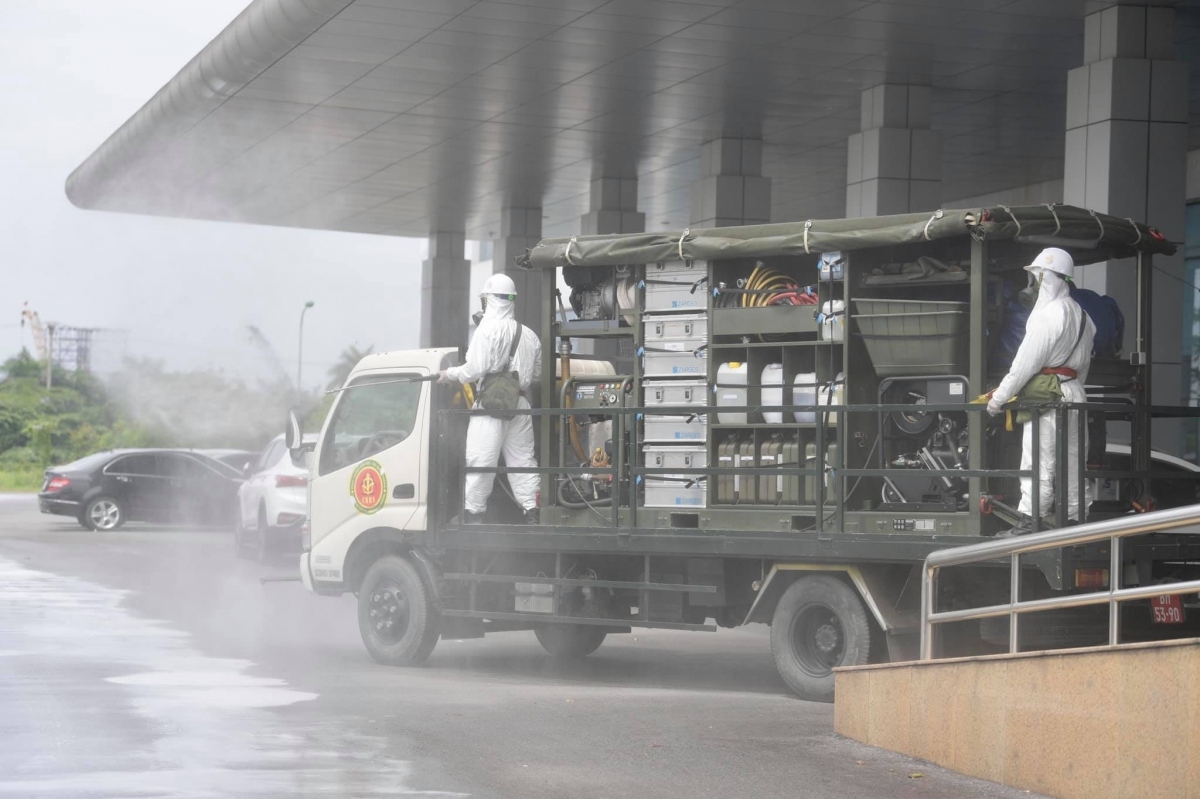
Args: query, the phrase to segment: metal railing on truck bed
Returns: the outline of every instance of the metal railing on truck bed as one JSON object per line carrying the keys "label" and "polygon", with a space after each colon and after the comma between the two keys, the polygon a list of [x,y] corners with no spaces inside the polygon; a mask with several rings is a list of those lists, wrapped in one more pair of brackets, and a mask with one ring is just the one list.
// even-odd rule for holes
{"label": "metal railing on truck bed", "polygon": [[[763,506],[781,512],[804,508],[813,513],[811,528],[791,532],[844,531],[848,500],[863,478],[883,481],[903,475],[970,482],[970,502],[958,512],[989,515],[994,505],[982,481],[1006,478],[1035,478],[1040,472],[1040,448],[1033,447],[1031,469],[983,468],[979,465],[989,461],[987,427],[999,423],[988,418],[984,404],[911,405],[896,404],[784,406],[692,406],[684,414],[697,418],[728,412],[812,413],[823,420],[818,424],[785,422],[759,426],[784,433],[806,431],[816,445],[812,465],[784,465],[744,467],[651,467],[636,462],[642,447],[638,421],[652,415],[678,416],[660,407],[613,406],[605,408],[537,408],[512,411],[513,416],[529,416],[543,420],[543,437],[556,419],[565,425],[571,417],[584,415],[612,421],[612,441],[628,440],[628,446],[614,446],[608,465],[568,465],[566,435],[558,435],[557,464],[530,467],[463,467],[463,472],[502,474],[521,473],[549,476],[554,485],[588,475],[605,475],[611,482],[614,498],[600,509],[589,505],[603,526],[611,528],[638,527],[639,509],[638,490],[647,476],[678,475],[699,482],[726,475],[747,478],[769,477],[813,480],[814,494],[811,504]],[[1153,419],[1200,418],[1200,409],[1115,403],[1013,403],[1005,406],[1008,411],[1031,410],[1034,440],[1050,417],[1057,421],[1057,451],[1066,453],[1069,419],[1083,442],[1091,418],[1101,413],[1107,422],[1128,422],[1135,443],[1130,445],[1130,469],[1091,468],[1087,463],[1087,447],[1079,446],[1075,474],[1080,498],[1084,496],[1086,481],[1099,479],[1192,480],[1200,487],[1200,468],[1192,472],[1151,470],[1149,446],[1136,443],[1148,441]],[[944,468],[904,469],[889,465],[874,454],[889,413],[966,414],[979,452],[970,452],[968,464]],[[832,462],[826,444],[847,438],[850,417],[866,414],[878,419],[875,442],[857,467],[847,466],[847,447],[835,447]],[[1054,516],[1047,521],[1060,528],[1068,526],[1068,463],[1061,457],[1056,465]],[[444,426],[463,416],[487,415],[487,411],[456,408],[439,410],[437,424]],[[1034,531],[1044,524],[1038,491],[1032,493],[1032,516]],[[557,503],[556,491],[543,494],[543,506]]]}

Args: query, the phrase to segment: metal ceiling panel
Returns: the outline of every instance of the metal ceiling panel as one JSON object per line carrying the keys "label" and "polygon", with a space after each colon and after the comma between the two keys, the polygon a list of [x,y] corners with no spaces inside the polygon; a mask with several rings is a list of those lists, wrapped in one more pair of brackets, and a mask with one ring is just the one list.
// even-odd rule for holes
{"label": "metal ceiling panel", "polygon": [[[503,203],[542,204],[546,234],[572,233],[588,207],[588,180],[602,172],[639,175],[639,206],[651,227],[683,227],[688,223],[690,186],[700,173],[695,147],[715,135],[762,135],[764,172],[771,180],[774,219],[839,216],[844,204],[847,137],[859,129],[860,91],[881,82],[921,82],[933,87],[933,125],[944,137],[943,194],[969,196],[1062,176],[1066,71],[1082,62],[1082,17],[1104,5],[1096,0],[665,0],[257,0],[71,176],[67,194],[86,207],[423,237],[434,226],[461,229],[476,237],[495,235]],[[1191,141],[1200,145],[1200,0],[1178,2],[1177,54],[1193,63]]]}

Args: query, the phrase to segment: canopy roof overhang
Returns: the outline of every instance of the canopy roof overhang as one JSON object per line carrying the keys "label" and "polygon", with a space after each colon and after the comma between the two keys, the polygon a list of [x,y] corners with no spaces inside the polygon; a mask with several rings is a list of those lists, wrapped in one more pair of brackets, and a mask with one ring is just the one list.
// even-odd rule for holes
{"label": "canopy roof overhang", "polygon": [[[256,0],[70,176],[66,188],[71,201],[83,208],[396,235],[459,230],[482,240],[498,234],[501,206],[541,207],[545,234],[572,233],[588,207],[588,181],[597,176],[637,176],[647,229],[682,228],[689,222],[689,187],[698,175],[697,145],[718,135],[764,139],[763,173],[772,179],[772,219],[834,218],[844,211],[847,137],[859,128],[861,89],[889,81],[933,86],[933,127],[944,134],[942,196],[961,197],[1062,178],[1066,71],[1082,63],[1083,15],[1112,4],[1099,0],[517,0]],[[1183,0],[1175,43],[1185,58],[1199,38],[1196,0]],[[1198,115],[1193,112],[1192,146],[1200,146]]]}

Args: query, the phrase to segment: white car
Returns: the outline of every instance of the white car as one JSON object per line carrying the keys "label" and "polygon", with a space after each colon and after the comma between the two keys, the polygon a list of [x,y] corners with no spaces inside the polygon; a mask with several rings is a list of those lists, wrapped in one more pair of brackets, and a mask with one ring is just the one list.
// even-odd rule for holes
{"label": "white car", "polygon": [[[238,516],[234,536],[236,550],[241,555],[252,555],[261,562],[275,552],[300,548],[301,527],[307,515],[307,489],[309,472],[300,455],[294,459],[284,443],[284,436],[280,435],[271,441],[247,471],[246,479],[238,491]],[[316,445],[317,435],[304,437],[305,445]]]}

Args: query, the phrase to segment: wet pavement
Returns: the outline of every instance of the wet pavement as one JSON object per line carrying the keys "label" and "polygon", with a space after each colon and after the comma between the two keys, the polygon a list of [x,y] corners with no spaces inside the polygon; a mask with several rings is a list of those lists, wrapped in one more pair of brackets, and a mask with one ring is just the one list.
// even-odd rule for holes
{"label": "wet pavement", "polygon": [[839,738],[832,731],[832,706],[803,702],[789,695],[773,669],[764,626],[708,634],[649,631],[611,637],[594,656],[569,667],[554,663],[529,633],[509,633],[472,641],[441,641],[425,668],[391,669],[372,663],[358,639],[353,597],[320,598],[293,582],[260,582],[260,578],[295,576],[291,558],[265,566],[237,559],[228,533],[131,524],[113,533],[86,532],[70,519],[40,515],[31,496],[0,495],[0,765],[0,797],[357,797],[384,796],[570,797],[739,797],[747,795],[822,797],[1029,797],[1023,793]]}

